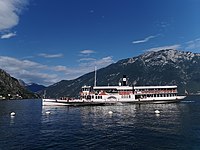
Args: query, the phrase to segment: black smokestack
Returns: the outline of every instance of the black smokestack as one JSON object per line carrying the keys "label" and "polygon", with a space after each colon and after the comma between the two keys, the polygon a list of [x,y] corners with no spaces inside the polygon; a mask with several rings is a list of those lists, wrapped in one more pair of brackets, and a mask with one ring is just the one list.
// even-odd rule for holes
{"label": "black smokestack", "polygon": [[127,86],[127,80],[126,75],[123,75],[122,84],[122,86]]}

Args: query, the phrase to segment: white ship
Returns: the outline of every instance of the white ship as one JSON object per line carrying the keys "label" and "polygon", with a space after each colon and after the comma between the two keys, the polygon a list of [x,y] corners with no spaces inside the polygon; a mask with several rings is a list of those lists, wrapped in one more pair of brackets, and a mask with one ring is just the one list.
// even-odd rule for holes
{"label": "white ship", "polygon": [[186,97],[187,96],[178,96],[177,87],[178,86],[128,86],[127,84],[127,80],[126,76],[123,76],[122,82],[120,82],[118,86],[96,86],[96,80],[94,86],[83,86],[81,91],[80,94],[80,99],[71,100],[53,99],[43,99],[43,105],[103,105],[121,103],[167,103],[178,102]]}

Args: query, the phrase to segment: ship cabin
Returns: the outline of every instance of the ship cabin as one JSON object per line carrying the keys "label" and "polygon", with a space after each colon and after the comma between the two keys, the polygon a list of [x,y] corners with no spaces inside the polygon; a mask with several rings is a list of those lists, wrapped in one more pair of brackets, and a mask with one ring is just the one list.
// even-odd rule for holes
{"label": "ship cabin", "polygon": [[95,94],[96,96],[97,94],[96,98],[101,99],[105,96],[108,97],[112,96],[117,97],[120,95],[121,95],[121,98],[131,98],[131,94],[133,94],[133,87],[127,86],[96,86],[98,87],[93,87],[93,90]]}
{"label": "ship cabin", "polygon": [[93,89],[95,93],[95,94],[99,94],[103,93],[108,94],[121,94],[119,95],[124,94],[128,94],[133,93],[133,88],[129,86],[99,86],[97,87],[93,87]]}
{"label": "ship cabin", "polygon": [[82,87],[81,98],[88,99],[88,100],[91,99],[103,99],[103,98],[112,96],[117,97],[120,95],[121,95],[121,98],[132,98],[133,92],[134,94],[133,89],[133,87],[127,86],[93,86],[95,87],[88,86],[84,86]]}
{"label": "ship cabin", "polygon": [[83,85],[80,93],[81,99],[91,99],[91,96],[90,95],[92,91],[92,87],[90,86],[88,86],[84,85],[84,87]]}
{"label": "ship cabin", "polygon": [[149,98],[156,97],[173,97],[177,96],[177,86],[135,86],[134,89],[135,99]]}

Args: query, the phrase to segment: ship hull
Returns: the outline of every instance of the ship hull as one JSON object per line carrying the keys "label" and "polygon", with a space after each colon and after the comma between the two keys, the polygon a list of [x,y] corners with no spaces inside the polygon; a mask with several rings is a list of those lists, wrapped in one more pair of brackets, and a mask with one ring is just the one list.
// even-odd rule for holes
{"label": "ship hull", "polygon": [[97,105],[100,106],[98,105],[103,105],[106,103],[100,102],[95,102],[80,100],[67,101],[67,100],[51,99],[42,99],[42,105],[45,106],[84,106],[95,105],[93,106]]}
{"label": "ship hull", "polygon": [[99,101],[93,100],[78,100],[80,99],[74,100],[68,100],[50,99],[42,99],[42,105],[45,106],[81,106],[98,105],[111,105],[127,103],[132,104],[143,104],[152,103],[156,104],[173,103],[180,102],[181,100],[185,98],[185,96],[177,96],[175,97],[168,97],[164,98],[164,96],[162,99],[158,98],[146,99],[141,99],[127,100],[129,101],[123,100],[112,101],[108,100],[97,100]]}

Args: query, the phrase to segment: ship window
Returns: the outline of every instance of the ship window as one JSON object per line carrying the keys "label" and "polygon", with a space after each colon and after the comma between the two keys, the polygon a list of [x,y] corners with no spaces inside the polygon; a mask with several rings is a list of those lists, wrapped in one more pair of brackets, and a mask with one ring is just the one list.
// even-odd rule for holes
{"label": "ship window", "polygon": [[102,99],[102,96],[96,96],[96,99]]}
{"label": "ship window", "polygon": [[122,95],[121,98],[130,98],[130,95]]}

